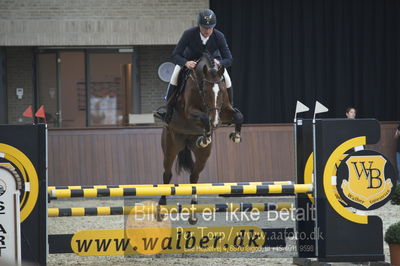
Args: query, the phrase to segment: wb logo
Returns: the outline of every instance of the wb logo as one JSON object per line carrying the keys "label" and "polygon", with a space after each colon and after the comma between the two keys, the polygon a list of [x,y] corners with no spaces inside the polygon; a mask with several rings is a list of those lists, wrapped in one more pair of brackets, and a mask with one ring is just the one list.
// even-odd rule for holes
{"label": "wb logo", "polygon": [[370,161],[366,162],[367,161],[362,161],[356,162],[352,161],[351,164],[353,165],[355,174],[356,174],[359,180],[362,178],[369,180],[369,186],[366,188],[372,189],[376,189],[381,187],[383,183],[382,179],[380,178],[382,173],[381,169],[377,168],[373,168],[374,161]]}
{"label": "wb logo", "polygon": [[341,182],[337,188],[341,190],[339,193],[346,202],[350,204],[352,202],[362,206],[366,209],[370,209],[374,205],[378,204],[386,200],[391,193],[393,187],[392,176],[394,174],[384,172],[386,165],[389,164],[385,157],[379,154],[373,155],[359,155],[351,154],[340,164],[339,168],[347,169],[345,176],[342,175]]}

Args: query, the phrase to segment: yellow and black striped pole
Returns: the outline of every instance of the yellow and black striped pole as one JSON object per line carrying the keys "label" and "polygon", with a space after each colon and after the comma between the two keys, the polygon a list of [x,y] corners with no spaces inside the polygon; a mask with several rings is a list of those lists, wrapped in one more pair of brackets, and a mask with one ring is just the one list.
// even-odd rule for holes
{"label": "yellow and black striped pole", "polygon": [[[132,185],[131,183],[126,185],[102,185],[80,186],[48,186],[48,193],[51,194],[51,191],[55,189],[98,189],[121,188],[130,188],[151,187],[172,187],[187,186],[191,186],[195,184],[141,184],[137,185],[137,184]],[[201,186],[216,186],[239,185],[259,185],[282,184],[293,184],[293,181],[272,181],[268,182],[243,182],[221,183],[198,183],[194,185]]]}
{"label": "yellow and black striped pole", "polygon": [[313,188],[313,184],[282,184],[260,185],[235,185],[213,186],[209,186],[192,184],[190,185],[185,185],[173,187],[147,187],[125,188],[86,189],[56,189],[52,190],[51,195],[54,198],[68,198],[83,197],[87,198],[94,197],[117,197],[140,196],[159,196],[182,195],[212,195],[229,194],[233,195],[242,194],[251,194],[262,195],[281,194],[304,193],[312,192]]}
{"label": "yellow and black striped pole", "polygon": [[284,209],[289,210],[293,208],[293,204],[289,202],[281,202],[277,203],[233,203],[211,204],[195,204],[179,205],[181,204],[173,205],[140,205],[116,207],[84,207],[78,208],[48,208],[48,217],[96,216],[121,215],[130,215],[153,214],[158,212],[162,214],[175,213],[186,213],[217,212],[244,212],[257,211],[261,212],[268,211],[280,211]]}

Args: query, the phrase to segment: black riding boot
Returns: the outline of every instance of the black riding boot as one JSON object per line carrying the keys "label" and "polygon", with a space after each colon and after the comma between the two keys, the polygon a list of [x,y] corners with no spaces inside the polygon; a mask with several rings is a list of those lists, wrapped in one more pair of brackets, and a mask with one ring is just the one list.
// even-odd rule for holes
{"label": "black riding boot", "polygon": [[228,88],[227,89],[228,95],[230,104],[231,104],[235,113],[234,113],[232,121],[229,123],[227,124],[233,123],[237,124],[241,124],[243,121],[243,115],[240,111],[240,110],[234,107],[233,106],[233,91],[232,87]]}
{"label": "black riding boot", "polygon": [[169,101],[169,100],[174,93],[177,86],[175,85],[171,85],[173,84],[169,83],[167,89],[166,95],[164,97],[165,100],[168,101]]}
{"label": "black riding boot", "polygon": [[161,120],[167,124],[171,121],[174,107],[176,101],[173,99],[171,99],[171,96],[175,94],[175,91],[177,87],[176,85],[169,84],[167,90],[167,92],[165,96],[165,100],[167,101],[167,105],[159,107],[154,113],[154,117],[155,117]]}
{"label": "black riding boot", "polygon": [[227,89],[229,100],[229,101],[233,108],[233,91],[232,86],[228,88]]}

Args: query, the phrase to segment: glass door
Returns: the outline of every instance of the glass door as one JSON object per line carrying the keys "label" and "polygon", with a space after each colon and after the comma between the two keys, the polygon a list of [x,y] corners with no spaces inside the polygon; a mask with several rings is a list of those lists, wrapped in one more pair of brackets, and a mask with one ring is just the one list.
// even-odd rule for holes
{"label": "glass door", "polygon": [[85,55],[83,51],[67,51],[59,53],[59,65],[60,95],[60,104],[59,108],[61,111],[61,127],[71,127],[80,128],[86,126],[86,106],[85,71]]}
{"label": "glass door", "polygon": [[38,100],[39,106],[43,105],[45,109],[46,117],[49,127],[86,127],[86,100],[85,77],[84,51],[49,51],[51,52],[38,53],[37,58],[38,82],[39,98]]}
{"label": "glass door", "polygon": [[37,53],[38,104],[44,106],[49,127],[78,128],[89,126],[122,126],[127,124],[129,114],[132,110],[132,51],[121,53],[114,49],[92,50],[74,49],[76,50],[47,50]]}
{"label": "glass door", "polygon": [[37,72],[38,88],[39,106],[44,104],[46,119],[49,127],[60,127],[60,114],[58,106],[59,106],[59,100],[57,70],[58,70],[57,63],[57,53],[53,52],[54,53],[44,53],[38,54],[37,59]]}

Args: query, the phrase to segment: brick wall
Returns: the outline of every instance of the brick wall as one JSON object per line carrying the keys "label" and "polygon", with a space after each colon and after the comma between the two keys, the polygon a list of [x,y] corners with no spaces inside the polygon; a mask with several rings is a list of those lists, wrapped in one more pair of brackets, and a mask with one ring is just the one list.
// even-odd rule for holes
{"label": "brick wall", "polygon": [[[32,48],[28,47],[6,47],[7,81],[8,109],[8,122],[13,124],[24,123],[28,123],[32,120],[29,118],[22,117],[22,113],[28,106],[32,104],[32,54]],[[16,92],[16,88],[24,88],[24,94],[21,100],[17,99]]]}
{"label": "brick wall", "polygon": [[7,98],[6,77],[6,51],[5,47],[0,47],[0,124],[4,124],[7,123],[8,119],[7,110]]}
{"label": "brick wall", "polygon": [[0,46],[61,45],[141,45],[174,44],[183,30],[196,24],[196,14],[201,10],[209,6],[209,0],[83,0],[70,0],[66,1],[56,0],[20,0],[16,1],[0,0]]}
{"label": "brick wall", "polygon": [[163,96],[168,83],[161,81],[158,76],[158,68],[160,64],[167,61],[171,62],[171,54],[174,46],[144,46],[140,48],[140,54],[139,63],[140,73],[141,95],[141,113],[150,113],[159,106],[165,104],[165,101],[163,100]]}

